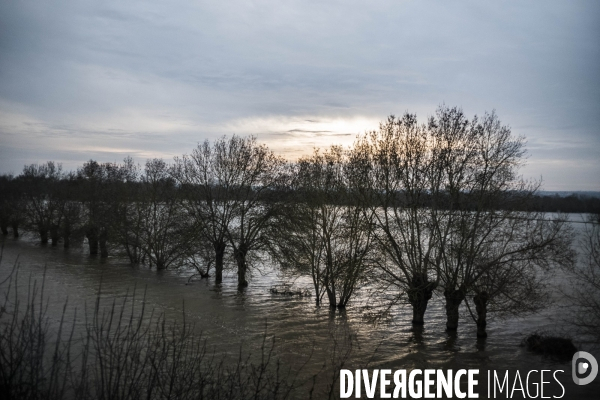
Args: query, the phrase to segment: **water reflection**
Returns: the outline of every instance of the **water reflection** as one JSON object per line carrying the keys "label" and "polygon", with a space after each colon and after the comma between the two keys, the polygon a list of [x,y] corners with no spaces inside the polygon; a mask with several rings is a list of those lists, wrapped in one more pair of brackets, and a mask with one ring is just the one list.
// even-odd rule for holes
{"label": "water reflection", "polygon": [[424,346],[423,340],[425,327],[421,325],[413,325],[410,330],[412,334],[410,341],[415,344],[416,344],[420,347]]}
{"label": "water reflection", "polygon": [[459,350],[459,349],[456,345],[458,335],[456,331],[452,331],[454,332],[447,332],[447,339],[445,342],[444,349],[448,351],[452,351],[454,352]]}
{"label": "water reflection", "polygon": [[486,347],[486,338],[477,338],[476,345],[477,350],[481,352],[485,351]]}

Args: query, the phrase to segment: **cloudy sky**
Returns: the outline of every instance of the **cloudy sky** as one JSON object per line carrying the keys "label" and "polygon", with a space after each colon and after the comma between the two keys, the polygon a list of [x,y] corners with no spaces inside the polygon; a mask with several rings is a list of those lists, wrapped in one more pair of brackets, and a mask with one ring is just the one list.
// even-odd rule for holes
{"label": "cloudy sky", "polygon": [[500,119],[518,135],[527,136],[529,157],[524,176],[543,179],[545,190],[600,190],[600,1],[354,1],[303,0],[253,1],[75,1],[36,2],[0,1],[0,173],[19,173],[24,164],[55,159],[71,170],[87,160],[119,162],[129,154],[141,162],[150,157],[167,158],[190,152],[199,141],[232,134],[253,134],[281,154],[293,159],[317,146],[351,143],[355,135],[374,129],[388,115],[414,111],[423,121],[441,104],[461,106],[468,116],[495,109]]}

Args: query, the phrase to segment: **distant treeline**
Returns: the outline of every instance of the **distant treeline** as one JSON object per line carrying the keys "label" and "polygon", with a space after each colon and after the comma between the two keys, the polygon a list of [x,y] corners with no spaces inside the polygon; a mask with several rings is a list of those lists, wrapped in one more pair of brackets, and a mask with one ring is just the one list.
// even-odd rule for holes
{"label": "distant treeline", "polygon": [[466,300],[481,337],[486,335],[487,314],[510,315],[534,312],[547,303],[545,279],[553,269],[574,264],[570,229],[563,216],[545,213],[570,212],[592,213],[600,211],[600,199],[578,196],[560,197],[539,195],[539,182],[523,180],[518,173],[525,151],[523,137],[515,137],[494,113],[468,119],[460,109],[442,106],[426,123],[418,123],[416,115],[391,116],[375,131],[360,136],[348,150],[335,145],[289,163],[251,137],[233,137],[200,143],[190,154],[175,158],[171,164],[159,159],[148,160],[143,168],[128,158],[119,164],[88,161],[75,171],[65,173],[57,162],[27,165],[19,176],[0,176],[0,227],[4,235],[24,231],[38,235],[42,244],[69,246],[86,240],[91,255],[125,254],[132,264],[144,264],[157,269],[194,267],[202,277],[214,276],[216,285],[222,282],[224,269],[235,270],[240,290],[248,285],[248,273],[267,259],[283,271],[312,278],[317,306],[326,301],[330,307],[345,308],[359,288],[369,284],[379,305],[411,304],[414,324],[423,324],[428,302],[436,292],[446,298],[447,330],[457,330],[460,306]]}
{"label": "distant treeline", "polygon": [[537,195],[531,200],[532,208],[537,211],[550,212],[577,213],[600,213],[600,198],[588,195],[574,193],[568,196],[550,195]]}
{"label": "distant treeline", "polygon": [[[88,196],[88,181],[81,173],[87,169],[113,169],[118,170],[122,168],[122,164],[106,163],[99,163],[94,160],[90,160],[74,172],[66,172],[62,170],[62,165],[53,161],[49,161],[42,165],[36,164],[25,166],[23,172],[16,176],[8,174],[0,175],[0,194],[2,201],[0,211],[0,225],[5,235],[14,222],[9,214],[10,208],[10,200],[39,190],[50,190],[57,195],[73,201],[84,202]],[[520,211],[536,211],[556,213],[600,213],[600,197],[584,194],[573,193],[567,196],[555,194],[538,193],[532,195],[526,203],[520,205]],[[142,196],[141,187],[145,185],[138,175],[131,176],[134,180],[123,179],[109,174],[98,182],[106,193],[117,193],[124,190],[124,186],[128,186],[127,191],[133,195]],[[284,197],[292,201],[296,196],[298,188],[273,188],[262,197],[264,201],[280,200]],[[184,196],[186,189],[185,185],[174,185],[169,188],[171,196]],[[422,201],[424,207],[431,206],[432,197],[424,194]],[[397,191],[398,203],[403,201],[403,191]],[[340,204],[348,200],[343,197],[339,197],[333,200]],[[130,158],[125,158],[124,164],[132,165],[134,161]],[[512,204],[508,201],[506,205],[499,204],[499,208],[506,208]],[[54,171],[47,175],[45,171]]]}

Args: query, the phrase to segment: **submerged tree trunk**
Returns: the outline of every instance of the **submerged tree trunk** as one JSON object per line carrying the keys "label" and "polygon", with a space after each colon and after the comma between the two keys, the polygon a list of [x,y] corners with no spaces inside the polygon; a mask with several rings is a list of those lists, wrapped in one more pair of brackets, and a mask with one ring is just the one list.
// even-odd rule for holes
{"label": "submerged tree trunk", "polygon": [[125,248],[129,259],[131,264],[140,264],[142,256],[141,246],[139,242],[139,238],[136,236],[130,235],[126,232],[125,241]]}
{"label": "submerged tree trunk", "polygon": [[50,229],[51,243],[52,246],[57,246],[60,238],[59,230],[59,226],[56,224],[52,224]]}
{"label": "submerged tree trunk", "polygon": [[205,272],[199,271],[200,273],[200,278],[203,279],[208,279],[210,276],[209,271],[210,273],[210,264],[208,264]]}
{"label": "submerged tree trunk", "polygon": [[336,297],[335,288],[326,287],[327,297],[328,295],[329,304],[330,308],[336,308]]}
{"label": "submerged tree trunk", "polygon": [[105,228],[104,228],[102,229],[101,229],[98,241],[99,241],[100,251],[101,257],[104,258],[108,257],[107,242],[107,232]]}
{"label": "submerged tree trunk", "polygon": [[351,292],[349,292],[345,289],[348,289],[343,287],[342,292],[339,296],[339,300],[337,306],[338,309],[345,309],[347,304],[349,301],[351,296]]}
{"label": "submerged tree trunk", "polygon": [[166,265],[164,261],[162,259],[158,258],[156,260],[156,265],[157,271],[167,270],[166,269]]}
{"label": "submerged tree trunk", "polygon": [[139,264],[140,262],[140,253],[139,248],[137,244],[128,244],[126,247],[128,256],[131,264]]}
{"label": "submerged tree trunk", "polygon": [[447,331],[451,332],[456,331],[458,327],[459,317],[459,308],[466,295],[464,288],[463,286],[458,289],[449,289],[444,291],[444,295],[446,300],[446,309],[447,321],[446,325],[447,327]]}
{"label": "submerged tree trunk", "polygon": [[428,302],[431,298],[436,284],[428,281],[427,276],[421,275],[416,275],[411,278],[409,288],[407,291],[409,301],[413,308],[413,316],[412,323],[415,325],[424,325],[424,316]]}
{"label": "submerged tree trunk", "polygon": [[13,236],[14,238],[18,238],[19,236],[18,226],[18,222],[13,221],[11,225],[12,226]]}
{"label": "submerged tree trunk", "polygon": [[93,227],[89,228],[86,232],[86,236],[88,240],[90,255],[97,255],[98,253],[98,233],[97,228]]}
{"label": "submerged tree trunk", "polygon": [[321,304],[321,298],[320,294],[319,285],[317,281],[313,279],[313,283],[315,290],[315,302],[317,307],[319,307]]}
{"label": "submerged tree trunk", "polygon": [[128,245],[127,247],[127,251],[129,259],[131,264],[139,264],[140,260],[139,252],[138,250],[138,246],[136,245]]}
{"label": "submerged tree trunk", "polygon": [[48,231],[46,228],[40,227],[38,230],[40,236],[41,244],[45,245],[46,244],[48,243],[49,239],[48,235]]}
{"label": "submerged tree trunk", "polygon": [[63,247],[66,249],[70,247],[70,239],[71,231],[69,223],[66,223],[66,221],[63,230]]}
{"label": "submerged tree trunk", "polygon": [[248,283],[246,279],[247,267],[246,259],[247,251],[246,246],[242,245],[238,249],[234,250],[234,257],[237,262],[238,272],[237,270],[238,278],[238,289],[242,289],[248,286]]}
{"label": "submerged tree trunk", "polygon": [[[215,258],[215,284],[221,284],[222,282],[223,269],[225,249],[226,249],[226,244],[223,242],[214,242]],[[207,272],[208,274],[208,269]]]}
{"label": "submerged tree trunk", "polygon": [[474,296],[473,300],[476,308],[477,318],[477,337],[482,338],[487,337],[486,327],[487,323],[486,319],[487,315],[487,305],[489,298],[488,294],[484,291]]}

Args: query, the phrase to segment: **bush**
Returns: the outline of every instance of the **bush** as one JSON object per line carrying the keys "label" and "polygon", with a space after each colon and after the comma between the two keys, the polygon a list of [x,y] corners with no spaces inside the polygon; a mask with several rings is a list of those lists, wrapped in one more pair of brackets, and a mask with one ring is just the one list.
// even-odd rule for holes
{"label": "bush", "polygon": [[542,334],[534,333],[522,340],[522,345],[532,352],[553,358],[560,361],[569,361],[577,351],[577,349],[570,338],[566,338],[555,336],[551,336]]}

